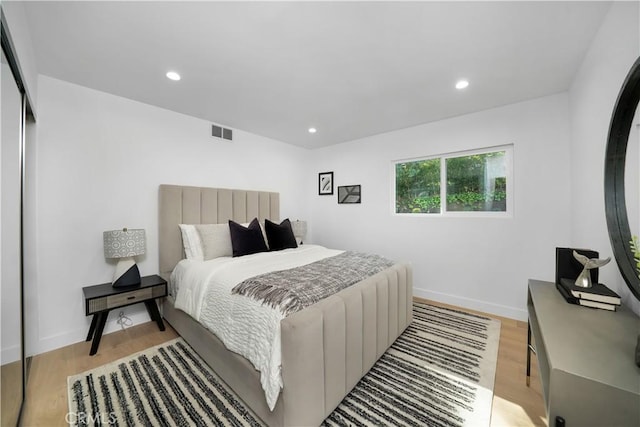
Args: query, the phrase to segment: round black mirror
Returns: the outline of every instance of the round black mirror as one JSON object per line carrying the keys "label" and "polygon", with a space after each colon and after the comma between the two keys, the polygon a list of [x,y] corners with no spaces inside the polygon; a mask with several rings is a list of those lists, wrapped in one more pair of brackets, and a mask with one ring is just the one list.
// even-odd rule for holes
{"label": "round black mirror", "polygon": [[610,124],[605,161],[605,209],[608,231],[615,258],[622,276],[635,297],[640,300],[640,280],[633,255],[630,248],[631,234],[628,219],[625,198],[625,164],[628,140],[632,124],[640,98],[640,57],[633,65],[624,82],[617,99]]}

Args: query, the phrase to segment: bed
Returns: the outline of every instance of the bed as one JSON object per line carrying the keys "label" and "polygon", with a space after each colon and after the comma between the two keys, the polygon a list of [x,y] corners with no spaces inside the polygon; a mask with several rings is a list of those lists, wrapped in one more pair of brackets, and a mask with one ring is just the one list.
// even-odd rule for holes
{"label": "bed", "polygon": [[[169,323],[236,393],[250,409],[267,424],[273,426],[297,426],[318,425],[326,418],[410,323],[412,319],[412,270],[408,264],[398,263],[311,306],[285,317],[280,323],[282,389],[273,410],[269,410],[260,381],[260,374],[248,360],[236,353],[229,351],[216,336],[186,313],[174,306],[175,299],[170,295],[163,304],[163,316]],[[230,219],[243,224],[256,217],[262,222],[266,219],[280,222],[279,193],[168,185],[161,185],[159,189],[159,263],[161,275],[168,280],[175,267],[184,257],[181,233],[178,224],[208,224],[225,223]]]}

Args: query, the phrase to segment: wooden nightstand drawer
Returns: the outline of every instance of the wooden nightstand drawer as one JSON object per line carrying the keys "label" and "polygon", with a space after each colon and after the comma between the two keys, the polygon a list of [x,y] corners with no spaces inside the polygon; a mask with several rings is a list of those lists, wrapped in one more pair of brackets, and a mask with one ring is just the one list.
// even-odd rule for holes
{"label": "wooden nightstand drawer", "polygon": [[129,292],[113,295],[106,297],[106,304],[108,309],[116,308],[121,306],[143,301],[152,297],[152,288],[145,288]]}
{"label": "wooden nightstand drawer", "polygon": [[94,314],[102,311],[106,311],[131,304],[139,303],[166,296],[167,294],[167,286],[166,281],[156,275],[143,277],[140,287],[135,287],[129,290],[121,290],[114,288],[108,283],[82,288],[85,295],[86,315]]}

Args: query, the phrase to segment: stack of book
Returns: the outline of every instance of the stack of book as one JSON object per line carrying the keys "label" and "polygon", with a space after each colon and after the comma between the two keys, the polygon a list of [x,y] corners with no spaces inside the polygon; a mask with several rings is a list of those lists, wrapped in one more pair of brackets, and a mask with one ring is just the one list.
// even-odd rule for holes
{"label": "stack of book", "polygon": [[557,288],[566,301],[570,303],[588,307],[602,309],[612,311],[616,311],[617,307],[621,305],[621,299],[619,295],[604,285],[594,283],[591,288],[587,288],[576,286],[574,280],[562,278],[559,283],[555,283]]}

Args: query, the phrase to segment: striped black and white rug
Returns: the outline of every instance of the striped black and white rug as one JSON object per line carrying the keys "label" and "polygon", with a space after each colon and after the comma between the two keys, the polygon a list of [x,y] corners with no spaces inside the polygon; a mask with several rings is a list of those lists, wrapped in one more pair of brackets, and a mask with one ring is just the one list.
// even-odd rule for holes
{"label": "striped black and white rug", "polygon": [[[490,420],[500,327],[499,321],[467,313],[414,302],[414,320],[402,335],[325,421],[326,426],[388,425],[407,426],[488,426]],[[68,378],[69,412],[67,421],[75,425],[154,425],[207,425],[262,426],[260,420],[251,412],[182,339],[178,338],[112,363]]]}

